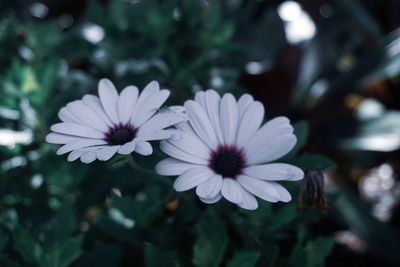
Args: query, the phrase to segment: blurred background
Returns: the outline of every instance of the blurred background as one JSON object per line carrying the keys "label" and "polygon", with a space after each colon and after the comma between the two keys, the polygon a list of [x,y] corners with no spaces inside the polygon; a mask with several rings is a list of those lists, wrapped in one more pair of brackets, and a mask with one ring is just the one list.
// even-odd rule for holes
{"label": "blurred background", "polygon": [[[263,0],[200,1],[164,0],[41,0],[0,1],[0,265],[57,267],[78,266],[246,266],[381,266],[400,266],[400,180],[400,0],[337,0],[291,1]],[[247,91],[266,106],[267,119],[285,114],[294,122],[299,144],[286,160],[307,170],[304,182],[289,186],[294,199],[290,205],[262,203],[258,212],[245,212],[223,202],[208,208],[193,197],[194,193],[176,194],[170,192],[163,179],[137,167],[136,163],[120,158],[108,163],[83,164],[71,163],[55,155],[55,147],[43,142],[50,126],[57,121],[57,111],[68,102],[89,93],[96,94],[98,79],[108,77],[120,88],[132,83],[142,88],[151,80],[157,80],[172,93],[168,104],[180,104],[198,91],[210,88],[239,95]],[[156,150],[153,160],[135,155],[135,161],[149,170],[165,155]]]}

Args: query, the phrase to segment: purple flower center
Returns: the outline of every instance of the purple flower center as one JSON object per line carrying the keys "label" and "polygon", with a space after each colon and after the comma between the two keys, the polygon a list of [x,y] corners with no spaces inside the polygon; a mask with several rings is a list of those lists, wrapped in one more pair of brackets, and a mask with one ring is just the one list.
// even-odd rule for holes
{"label": "purple flower center", "polygon": [[245,158],[243,151],[239,148],[233,145],[220,145],[218,148],[211,152],[209,162],[209,166],[214,172],[223,176],[224,177],[236,178],[238,175],[242,174],[243,169],[246,167],[246,163]]}
{"label": "purple flower center", "polygon": [[124,125],[118,124],[120,125],[116,125],[112,128],[110,128],[108,133],[106,133],[105,137],[105,141],[109,143],[107,144],[114,145],[122,145],[127,143],[131,141],[136,137],[138,129],[134,127],[135,126],[128,124]]}

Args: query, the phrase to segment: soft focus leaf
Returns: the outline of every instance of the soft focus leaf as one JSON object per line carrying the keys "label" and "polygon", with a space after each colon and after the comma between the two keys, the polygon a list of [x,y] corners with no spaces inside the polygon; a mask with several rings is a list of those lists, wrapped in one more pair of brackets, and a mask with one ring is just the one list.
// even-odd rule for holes
{"label": "soft focus leaf", "polygon": [[227,246],[228,242],[228,237],[223,223],[218,217],[218,216],[212,208],[209,208],[203,215],[201,219],[196,226],[197,240],[194,246],[193,253],[193,263],[198,267],[208,267],[219,266]]}
{"label": "soft focus leaf", "polygon": [[256,263],[258,258],[260,257],[260,253],[257,251],[240,251],[236,253],[235,253],[232,259],[228,264],[227,266],[230,267],[254,267]]}

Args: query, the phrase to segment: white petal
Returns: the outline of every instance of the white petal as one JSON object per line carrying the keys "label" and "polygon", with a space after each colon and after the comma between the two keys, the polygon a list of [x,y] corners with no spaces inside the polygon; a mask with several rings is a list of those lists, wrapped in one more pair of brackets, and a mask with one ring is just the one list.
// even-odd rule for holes
{"label": "white petal", "polygon": [[46,142],[54,144],[64,144],[75,141],[80,139],[80,137],[68,135],[56,133],[49,133],[46,137]]}
{"label": "white petal", "polygon": [[177,140],[168,140],[168,142],[177,147],[181,150],[189,154],[203,159],[208,160],[210,156],[210,149],[196,136],[194,136],[185,132],[180,132],[181,139]]}
{"label": "white petal", "polygon": [[180,192],[188,190],[197,186],[208,179],[213,175],[213,172],[206,167],[201,166],[199,167],[192,168],[186,171],[176,179],[173,186],[176,191]]}
{"label": "white petal", "polygon": [[275,182],[268,182],[270,186],[276,190],[279,194],[279,199],[277,200],[284,202],[288,202],[292,200],[290,193],[281,185]]}
{"label": "white petal", "polygon": [[197,186],[196,191],[196,193],[199,197],[208,199],[216,197],[221,191],[223,180],[222,176],[217,174],[213,174],[210,178],[205,181]]}
{"label": "white petal", "polygon": [[86,151],[80,150],[75,150],[73,151],[68,155],[67,160],[70,162],[74,161],[79,158],[85,153],[86,153]]}
{"label": "white petal", "polygon": [[219,113],[220,115],[220,105],[221,99],[217,92],[214,90],[207,90],[205,93],[205,98],[206,108],[210,121],[218,139],[219,143],[223,143],[224,139],[223,138]]}
{"label": "white petal", "polygon": [[161,140],[168,139],[172,137],[173,133],[172,131],[164,130],[159,130],[161,131],[151,133],[144,135],[140,135],[134,139],[138,142],[147,141],[157,140]]}
{"label": "white petal", "polygon": [[81,139],[83,140],[79,140],[68,143],[62,146],[58,149],[56,153],[57,155],[61,155],[72,151],[76,149],[93,146],[100,145],[104,145],[108,143],[103,140],[97,139]]}
{"label": "white petal", "polygon": [[212,204],[217,202],[222,198],[222,194],[220,192],[216,197],[210,198],[201,198],[200,196],[200,200],[203,202],[207,204]]}
{"label": "white petal", "polygon": [[243,192],[244,190],[240,184],[233,179],[231,178],[224,178],[223,181],[221,191],[222,195],[229,201],[236,204],[242,202],[243,196]]}
{"label": "white petal", "polygon": [[239,121],[241,121],[244,114],[244,113],[250,105],[250,104],[254,102],[254,101],[253,97],[249,94],[243,94],[239,99],[238,101]]}
{"label": "white petal", "polygon": [[276,160],[288,153],[295,145],[297,141],[295,135],[291,134],[284,134],[271,139],[269,144],[264,145],[260,145],[259,149],[255,150],[247,157],[248,164],[259,164]]}
{"label": "white petal", "polygon": [[97,114],[84,104],[82,100],[77,100],[67,104],[67,109],[76,117],[84,123],[89,126],[102,132],[106,132],[108,131],[108,127],[105,123]]}
{"label": "white petal", "polygon": [[140,94],[138,98],[137,102],[134,108],[134,110],[132,114],[131,121],[132,123],[135,122],[137,116],[142,107],[147,100],[152,98],[158,91],[159,93],[159,86],[158,82],[154,81],[152,81],[146,86]]}
{"label": "white petal", "polygon": [[85,153],[80,157],[82,163],[84,163],[88,164],[96,160],[97,158],[97,153],[95,152],[90,151]]}
{"label": "white petal", "polygon": [[238,203],[238,206],[244,209],[253,210],[257,209],[258,207],[258,203],[256,199],[252,194],[245,190],[244,189],[242,202]]}
{"label": "white petal", "polygon": [[271,164],[259,165],[253,165],[245,168],[243,172],[247,175],[253,177],[264,180],[272,180],[270,181],[277,180],[275,181],[282,180],[295,181],[303,179],[304,175],[303,171],[299,168],[295,166],[289,164],[281,163],[269,163]]}
{"label": "white petal", "polygon": [[86,106],[87,106],[99,116],[109,127],[113,127],[113,124],[109,118],[106,114],[101,104],[100,100],[97,96],[91,95],[85,95],[82,99],[82,100]]}
{"label": "white petal", "polygon": [[204,143],[212,149],[218,146],[218,142],[213,128],[205,110],[196,102],[189,100],[185,102],[185,107],[189,116],[189,120],[191,125],[195,131],[198,136],[202,139]]}
{"label": "white petal", "polygon": [[106,147],[104,146],[91,146],[93,147],[88,147],[75,150],[70,153],[67,158],[68,161],[74,161],[79,158],[84,154],[87,152],[94,152],[103,147]]}
{"label": "white petal", "polygon": [[256,101],[251,103],[244,113],[240,122],[238,131],[236,144],[240,146],[244,146],[250,139],[254,137],[254,135],[261,125],[264,117],[264,108],[261,102]]}
{"label": "white petal", "polygon": [[267,201],[272,202],[277,202],[280,198],[280,196],[276,189],[271,186],[270,187],[270,182],[264,181],[258,179],[243,175],[239,175],[237,179],[238,183],[239,183],[248,191],[258,197]]}
{"label": "white petal", "polygon": [[97,159],[99,159],[101,161],[106,161],[110,159],[111,157],[115,155],[121,146],[119,145],[115,145],[117,146],[109,146],[102,148],[101,149],[97,151]]}
{"label": "white petal", "polygon": [[237,103],[235,99],[232,94],[228,93],[222,97],[220,108],[220,119],[222,132],[224,139],[224,144],[234,144],[236,139],[237,130],[238,124],[238,110]]}
{"label": "white petal", "polygon": [[252,153],[259,149],[263,150],[265,146],[267,146],[275,141],[273,139],[281,135],[293,133],[293,127],[289,124],[289,120],[285,117],[279,117],[271,120],[264,124],[253,136],[247,143],[244,148],[248,153]]}
{"label": "white petal", "polygon": [[63,122],[65,123],[59,123],[52,125],[50,129],[55,132],[70,135],[85,137],[89,138],[102,139],[104,138],[104,134],[101,132],[87,126],[75,123],[67,122]]}
{"label": "white petal", "polygon": [[127,124],[130,120],[133,113],[133,111],[137,101],[139,92],[137,87],[133,86],[127,86],[127,87],[123,89],[119,96],[118,101],[118,111],[120,122],[123,124]]}
{"label": "white petal", "polygon": [[155,170],[159,175],[171,176],[180,175],[184,172],[191,168],[193,168],[197,166],[199,166],[194,164],[185,162],[171,158],[168,158],[161,161],[156,165]]}
{"label": "white petal", "polygon": [[138,142],[136,145],[135,151],[139,154],[145,156],[151,155],[153,153],[153,149],[150,143],[148,142]]}
{"label": "white petal", "polygon": [[134,140],[132,141],[131,141],[127,143],[126,143],[119,148],[118,153],[124,155],[128,155],[132,153],[135,149],[136,141]]}
{"label": "white petal", "polygon": [[163,129],[169,127],[173,125],[181,122],[187,120],[187,116],[183,114],[179,113],[170,110],[167,110],[159,112],[150,119],[143,124],[139,129],[138,136],[141,135],[146,135]]}
{"label": "white petal", "polygon": [[99,95],[102,106],[110,120],[115,124],[119,124],[119,118],[117,110],[118,98],[118,93],[111,81],[107,79],[101,79],[98,87]]}
{"label": "white petal", "polygon": [[59,117],[61,121],[66,122],[72,122],[80,124],[83,122],[81,121],[76,117],[65,107],[63,107],[63,109],[62,107],[58,113],[58,117]]}
{"label": "white petal", "polygon": [[166,141],[161,141],[160,146],[160,148],[163,152],[172,157],[183,161],[202,165],[206,165],[208,164],[208,160],[203,159],[193,155],[187,153],[177,147]]}
{"label": "white petal", "polygon": [[204,110],[206,110],[205,93],[204,91],[200,91],[195,94],[194,101],[198,103]]}
{"label": "white petal", "polygon": [[151,98],[147,99],[147,101],[143,103],[142,107],[137,111],[136,110],[137,114],[135,120],[133,120],[133,124],[137,127],[139,127],[156,113],[157,111],[163,104],[166,101],[170,94],[170,90],[160,90],[160,91],[154,94]]}

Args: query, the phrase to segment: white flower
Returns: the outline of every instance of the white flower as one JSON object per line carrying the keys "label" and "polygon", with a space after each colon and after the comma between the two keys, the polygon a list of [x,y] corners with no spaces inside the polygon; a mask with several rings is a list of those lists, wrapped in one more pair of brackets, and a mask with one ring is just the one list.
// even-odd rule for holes
{"label": "white flower", "polygon": [[136,86],[128,86],[119,94],[109,79],[101,79],[98,88],[99,97],[92,95],[85,95],[82,99],[69,103],[59,111],[58,115],[62,122],[52,125],[51,130],[54,131],[46,136],[46,141],[55,144],[64,144],[57,151],[58,155],[69,153],[67,161],[73,161],[79,158],[85,163],[90,163],[97,159],[104,161],[108,160],[116,153],[127,155],[134,151],[142,155],[151,155],[153,150],[148,141],[172,138],[173,131],[164,129],[187,119],[185,114],[169,109],[157,112],[169,96],[170,92],[166,90],[160,90],[158,83],[154,81],[148,84],[140,94]]}
{"label": "white flower", "polygon": [[283,180],[294,181],[302,179],[304,175],[302,170],[292,165],[281,163],[265,163],[274,161],[286,154],[295,146],[296,139],[289,121],[286,117],[278,117],[269,121],[262,126],[264,114],[264,106],[246,93],[237,102],[232,94],[225,94],[222,98],[213,90],[198,92],[195,97],[195,101],[190,100],[186,101],[184,106],[190,119],[174,126],[179,130],[181,138],[177,140],[161,141],[161,150],[173,158],[164,159],[156,165],[156,172],[162,175],[180,175],[174,182],[175,191],[185,191],[196,187],[196,193],[204,203],[215,203],[223,197],[243,208],[252,210],[259,206],[255,196],[270,202],[282,201],[287,202],[291,200],[289,192],[277,182]]}

